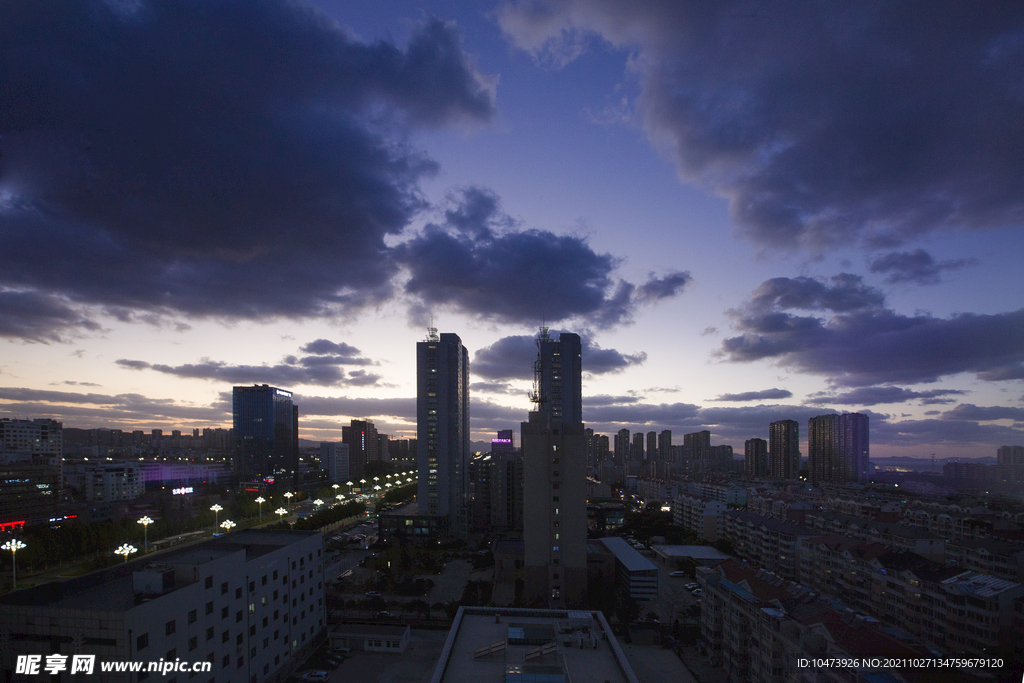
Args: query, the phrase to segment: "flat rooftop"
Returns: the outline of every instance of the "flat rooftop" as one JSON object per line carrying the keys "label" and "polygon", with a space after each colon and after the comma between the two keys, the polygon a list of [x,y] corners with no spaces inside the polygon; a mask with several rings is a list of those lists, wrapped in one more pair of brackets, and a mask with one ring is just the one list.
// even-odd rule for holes
{"label": "flat rooftop", "polygon": [[[603,616],[598,612],[585,612],[590,616],[589,629],[596,635],[597,649],[590,646],[586,638],[582,648],[578,647],[572,632],[558,633],[559,624],[568,625],[571,613],[574,622],[579,623],[581,614],[564,610],[540,610],[480,607],[462,607],[455,619],[430,683],[504,683],[508,680],[531,680],[527,678],[506,678],[506,672],[540,673],[540,666],[550,675],[563,670],[567,675],[566,680],[575,682],[604,681],[611,683],[639,683]],[[528,628],[531,633],[554,632],[554,651],[526,661],[527,652],[539,648],[537,644],[507,644],[510,628],[521,629]],[[496,644],[505,644],[493,653],[478,658],[474,655],[478,650]],[[496,623],[495,614],[501,615]],[[568,647],[565,641],[573,641]]]}
{"label": "flat rooftop", "polygon": [[657,571],[657,567],[620,537],[604,537],[596,540],[605,546],[625,567],[629,572],[640,571]]}
{"label": "flat rooftop", "polygon": [[709,546],[679,545],[651,545],[653,551],[667,558],[677,559],[690,558],[707,561],[718,560],[726,560],[731,557],[727,554],[723,553],[714,548]]}

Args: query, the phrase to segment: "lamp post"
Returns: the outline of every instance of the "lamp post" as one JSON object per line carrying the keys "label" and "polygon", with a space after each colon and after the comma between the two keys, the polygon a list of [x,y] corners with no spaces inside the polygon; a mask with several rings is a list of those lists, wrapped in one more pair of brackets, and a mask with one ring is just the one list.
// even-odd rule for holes
{"label": "lamp post", "polygon": [[129,556],[137,552],[137,548],[129,544],[123,544],[114,551],[115,554],[122,555],[125,563],[126,563]]}
{"label": "lamp post", "polygon": [[338,492],[336,491],[340,488],[339,484],[335,483],[331,485],[334,490],[336,494]]}
{"label": "lamp post", "polygon": [[231,528],[235,527],[237,523],[235,523],[229,519],[219,525],[226,530],[224,532],[229,532]]}
{"label": "lamp post", "polygon": [[208,509],[215,512],[215,526],[218,524],[219,512],[223,510],[223,507],[218,504],[215,504]]}
{"label": "lamp post", "polygon": [[360,488],[361,494],[365,486],[366,482],[367,483],[365,479],[361,479],[360,482]]}
{"label": "lamp post", "polygon": [[323,500],[318,498],[319,499],[314,500],[313,502],[317,509],[321,506],[323,505]]}
{"label": "lamp post", "polygon": [[279,507],[275,512],[280,516],[281,521],[283,521],[283,516],[287,514],[288,510],[283,507]]}
{"label": "lamp post", "polygon": [[343,500],[345,496],[342,494],[338,494],[334,497],[340,502]]}
{"label": "lamp post", "polygon": [[289,508],[290,506],[290,502],[291,498],[296,494],[294,494],[290,492],[286,492],[282,495],[287,499],[288,503]]}
{"label": "lamp post", "polygon": [[352,489],[354,485],[354,482],[350,481],[348,481],[347,483],[346,481],[346,486],[348,486],[350,495],[352,493]]}
{"label": "lamp post", "polygon": [[140,519],[136,522],[144,526],[144,548],[146,553],[148,553],[148,525],[155,521],[147,516],[145,516]]}
{"label": "lamp post", "polygon": [[13,588],[17,589],[16,580],[16,570],[15,557],[17,550],[27,547],[26,544],[19,540],[15,539],[11,539],[2,545],[0,549],[12,551],[12,570]]}
{"label": "lamp post", "polygon": [[265,500],[262,496],[255,498],[255,502],[257,502],[259,506],[259,518],[261,522],[262,520],[262,503],[266,502],[266,498]]}

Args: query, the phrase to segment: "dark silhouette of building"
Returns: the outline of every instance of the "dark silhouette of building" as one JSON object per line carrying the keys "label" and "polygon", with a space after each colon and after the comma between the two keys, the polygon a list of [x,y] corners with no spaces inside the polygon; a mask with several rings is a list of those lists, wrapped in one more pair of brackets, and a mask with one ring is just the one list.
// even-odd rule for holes
{"label": "dark silhouette of building", "polygon": [[794,479],[799,476],[800,466],[799,433],[799,423],[794,420],[781,420],[770,423],[769,432],[769,459],[770,477],[776,480]]}
{"label": "dark silhouette of building", "polygon": [[753,438],[745,441],[744,466],[744,475],[748,477],[763,477],[768,476],[769,471],[768,454],[768,441],[758,438]]}
{"label": "dark silhouette of building", "polygon": [[449,333],[438,335],[436,329],[430,328],[427,339],[417,343],[417,370],[418,506],[420,514],[447,517],[451,534],[463,536],[466,530],[468,474],[470,452],[469,375],[469,354],[458,335]]}
{"label": "dark silhouette of building", "polygon": [[[271,476],[289,483],[297,482],[298,460],[298,407],[293,404],[291,392],[265,385],[233,386],[233,433],[235,444],[235,468],[240,477],[257,478]],[[158,441],[163,435],[154,430],[153,441]]]}

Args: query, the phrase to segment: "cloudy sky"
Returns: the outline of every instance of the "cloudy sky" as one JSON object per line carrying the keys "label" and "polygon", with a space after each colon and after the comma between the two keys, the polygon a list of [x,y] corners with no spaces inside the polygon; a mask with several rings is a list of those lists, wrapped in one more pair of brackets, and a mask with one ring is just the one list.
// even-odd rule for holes
{"label": "cloudy sky", "polygon": [[585,421],[599,432],[711,429],[713,442],[741,446],[775,420],[849,410],[871,415],[873,456],[991,456],[999,445],[1024,442],[1024,4],[1011,1],[976,6],[955,2],[764,3],[597,0],[529,0],[485,3],[204,0],[0,2],[0,417],[56,417],[66,426],[183,429],[230,425],[230,386],[267,382],[296,392],[304,439],[340,439],[340,424],[365,416],[396,437],[414,435],[415,347],[429,324],[460,335],[471,353],[474,439],[525,420],[535,331],[542,322],[585,338]]}

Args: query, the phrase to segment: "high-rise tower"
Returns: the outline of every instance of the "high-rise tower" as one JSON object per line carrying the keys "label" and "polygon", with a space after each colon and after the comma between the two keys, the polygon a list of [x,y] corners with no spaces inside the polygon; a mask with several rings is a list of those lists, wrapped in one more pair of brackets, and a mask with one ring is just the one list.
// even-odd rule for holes
{"label": "high-rise tower", "polygon": [[799,475],[800,467],[799,434],[799,423],[794,420],[782,420],[770,423],[769,432],[769,476],[774,479],[794,479]]}
{"label": "high-rise tower", "polygon": [[233,427],[236,473],[245,478],[272,476],[284,478],[290,483],[297,475],[298,465],[297,436],[297,406],[293,405],[291,392],[265,385],[233,386]]}
{"label": "high-rise tower", "polygon": [[582,372],[581,368],[582,346],[579,335],[572,333],[561,333],[557,341],[551,339],[547,327],[542,327],[537,338],[538,356],[535,365],[535,399],[541,411],[548,412],[553,420],[574,423],[582,423]]}
{"label": "high-rise tower", "polygon": [[545,327],[537,338],[538,358],[535,364],[535,388],[532,395],[536,408],[522,424],[524,495],[524,565],[527,602],[557,608],[582,606],[586,595],[587,575],[586,443],[581,406],[581,344],[578,334],[561,334],[559,342],[550,341]]}
{"label": "high-rise tower", "polygon": [[868,481],[869,445],[869,427],[868,416],[857,413],[839,415],[835,414],[818,416],[810,419],[808,427],[808,462],[812,483],[816,484],[828,482],[832,483],[863,482]]}
{"label": "high-rise tower", "polygon": [[437,334],[436,328],[430,328],[427,339],[417,343],[417,427],[418,503],[419,513],[448,518],[449,532],[454,536],[461,536],[464,531],[470,442],[469,395],[469,367],[468,352],[458,335],[449,333]]}

